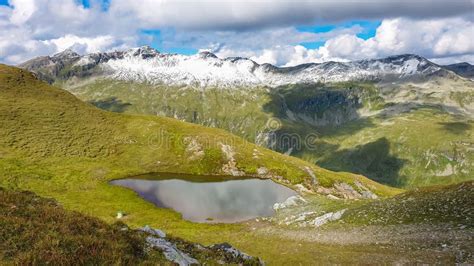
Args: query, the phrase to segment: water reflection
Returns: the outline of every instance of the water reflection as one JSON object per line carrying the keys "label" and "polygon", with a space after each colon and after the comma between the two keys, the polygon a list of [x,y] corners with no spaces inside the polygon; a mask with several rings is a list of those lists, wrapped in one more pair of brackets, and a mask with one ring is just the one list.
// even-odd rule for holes
{"label": "water reflection", "polygon": [[263,216],[271,216],[274,212],[272,208],[274,203],[283,201],[289,197],[296,194],[294,191],[286,187],[275,183],[270,180],[248,179],[219,181],[199,180],[199,182],[176,178],[170,179],[166,179],[160,178],[160,180],[130,179],[125,179],[112,181],[112,184],[123,186],[131,189],[135,191],[142,197],[160,207],[169,208],[173,209],[182,214],[184,219],[197,222],[237,222]]}

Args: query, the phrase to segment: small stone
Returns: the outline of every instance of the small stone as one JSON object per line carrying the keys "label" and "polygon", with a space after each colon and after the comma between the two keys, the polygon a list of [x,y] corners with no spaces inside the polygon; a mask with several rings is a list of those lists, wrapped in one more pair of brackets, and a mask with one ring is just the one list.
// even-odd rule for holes
{"label": "small stone", "polygon": [[305,199],[300,196],[292,196],[288,198],[283,202],[274,204],[273,207],[274,210],[277,210],[293,206],[298,206],[296,205],[302,204],[307,202]]}
{"label": "small stone", "polygon": [[268,174],[268,169],[264,167],[259,167],[257,170],[257,174],[260,175],[264,175]]}
{"label": "small stone", "polygon": [[166,237],[166,233],[161,230],[158,229],[154,229],[147,225],[140,229],[140,230],[144,232],[148,233],[152,235],[157,236],[161,238],[165,238]]}
{"label": "small stone", "polygon": [[146,240],[149,246],[162,250],[164,255],[165,255],[166,259],[179,265],[182,266],[194,265],[199,264],[199,261],[191,257],[187,254],[177,248],[176,245],[170,242],[163,238],[158,238],[150,236],[146,238]]}
{"label": "small stone", "polygon": [[335,200],[339,200],[341,199],[331,194],[330,194],[326,196],[328,197],[327,198]]}

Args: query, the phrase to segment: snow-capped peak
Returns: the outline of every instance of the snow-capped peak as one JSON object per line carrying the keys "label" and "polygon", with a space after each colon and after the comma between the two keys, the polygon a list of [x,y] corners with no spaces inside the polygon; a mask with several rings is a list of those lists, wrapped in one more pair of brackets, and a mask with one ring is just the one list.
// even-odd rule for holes
{"label": "snow-capped peak", "polygon": [[157,50],[149,46],[141,46],[143,47],[134,48],[130,49],[125,52],[125,56],[134,57],[140,57],[143,59],[152,58],[160,54]]}
{"label": "snow-capped peak", "polygon": [[70,48],[67,49],[63,51],[53,55],[52,58],[58,60],[67,60],[76,59],[80,57],[80,55],[78,54]]}
{"label": "snow-capped peak", "polygon": [[110,78],[129,81],[148,82],[154,84],[208,86],[226,87],[233,86],[277,86],[289,84],[327,82],[358,81],[378,81],[387,82],[428,76],[442,69],[441,67],[420,56],[408,54],[388,57],[381,59],[364,60],[349,62],[332,62],[304,64],[292,67],[279,67],[268,64],[259,64],[249,59],[238,57],[220,58],[210,52],[201,52],[194,55],[164,54],[149,46],[144,46],[127,50],[107,53],[96,53],[80,56],[71,51],[66,51],[55,56],[61,55],[68,58],[77,58],[73,63],[86,69],[98,68],[100,74]]}
{"label": "snow-capped peak", "polygon": [[127,57],[111,60],[104,64],[104,67],[109,69],[112,76],[117,79],[143,81],[173,85],[224,86],[245,86],[258,85],[275,86],[298,83],[333,82],[356,80],[364,80],[387,81],[394,79],[407,78],[423,75],[428,75],[441,69],[440,67],[417,55],[405,55],[393,56],[382,59],[347,62],[328,62],[320,64],[306,64],[293,67],[278,67],[267,64],[260,65],[250,59],[237,57],[221,59],[209,52],[202,52],[195,55],[188,56],[172,54],[160,54],[160,56],[146,57],[141,56]]}

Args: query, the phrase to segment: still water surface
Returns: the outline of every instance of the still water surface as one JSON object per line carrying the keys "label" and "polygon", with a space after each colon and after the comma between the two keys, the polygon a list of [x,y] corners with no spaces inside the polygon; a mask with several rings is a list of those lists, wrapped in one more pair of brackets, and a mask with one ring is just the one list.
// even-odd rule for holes
{"label": "still water surface", "polygon": [[129,179],[113,180],[112,184],[129,188],[135,191],[144,199],[153,203],[159,207],[170,208],[182,214],[184,219],[196,222],[223,222],[227,223],[243,221],[258,217],[274,215],[274,211],[272,207],[274,203],[280,202],[296,194],[293,190],[269,180],[251,179],[241,179],[237,180],[228,178],[208,177],[196,177],[188,176],[155,174],[141,177]]}

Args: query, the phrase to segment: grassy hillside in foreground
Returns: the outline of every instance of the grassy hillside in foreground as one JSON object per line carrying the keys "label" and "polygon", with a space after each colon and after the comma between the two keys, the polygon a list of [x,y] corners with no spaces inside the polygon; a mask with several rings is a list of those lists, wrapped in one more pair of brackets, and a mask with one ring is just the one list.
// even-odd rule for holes
{"label": "grassy hillside in foreground", "polygon": [[[37,80],[29,72],[0,64],[0,186],[10,189],[30,190],[40,195],[54,198],[67,209],[100,218],[108,222],[114,222],[117,211],[122,211],[128,214],[123,221],[133,227],[141,227],[147,224],[153,227],[162,229],[173,235],[204,244],[212,244],[226,241],[240,249],[271,263],[310,263],[317,259],[315,252],[324,253],[335,251],[333,247],[323,247],[316,252],[312,244],[302,245],[297,241],[277,239],[273,237],[256,237],[251,228],[241,224],[196,224],[182,220],[179,214],[171,210],[157,208],[152,204],[141,199],[132,191],[108,184],[109,180],[156,171],[209,174],[222,174],[224,170],[233,167],[248,174],[255,174],[257,169],[263,166],[275,180],[291,185],[301,182],[309,188],[321,186],[331,187],[334,183],[343,182],[353,185],[356,180],[379,195],[392,195],[400,191],[380,185],[361,176],[347,173],[337,173],[325,170],[298,159],[282,155],[253,145],[224,131],[181,122],[172,119],[159,117],[124,115],[102,111],[79,100],[69,93]],[[348,251],[338,257],[352,262],[354,252]],[[317,176],[315,182],[309,175],[306,166]],[[223,149],[221,143],[232,147]],[[285,252],[293,254],[289,257]]]}
{"label": "grassy hillside in foreground", "polygon": [[[388,88],[372,83],[313,84],[309,85],[299,84],[270,89],[262,87],[250,88],[213,88],[173,87],[143,83],[118,81],[112,79],[98,78],[89,80],[75,79],[56,83],[83,100],[93,104],[100,108],[116,112],[167,116],[198,124],[225,129],[248,140],[284,153],[291,150],[291,155],[309,161],[327,169],[357,173],[383,184],[406,188],[455,183],[471,179],[474,174],[474,121],[461,113],[471,110],[474,97],[473,83],[469,81],[434,78],[427,83],[417,84],[398,84]],[[315,134],[319,138],[310,145],[286,138],[297,134],[302,138]],[[449,114],[447,110],[458,114]]]}
{"label": "grassy hillside in foreground", "polygon": [[[0,261],[15,263],[21,265],[45,263],[57,265],[78,264],[136,264],[148,259],[144,251],[145,237],[129,230],[125,231],[120,229],[125,226],[118,224],[109,225],[95,218],[88,217],[78,213],[67,211],[52,200],[41,198],[29,192],[16,192],[6,191],[0,188]],[[159,262],[160,258],[156,256],[155,261]],[[161,262],[167,261],[162,257]]]}
{"label": "grassy hillside in foreground", "polygon": [[[171,265],[162,252],[145,244],[148,233],[141,230],[133,230],[120,222],[109,225],[98,219],[75,212],[64,210],[55,200],[42,198],[30,192],[19,192],[7,191],[0,188],[0,262],[21,265],[150,265]],[[168,236],[163,239],[175,245],[179,250],[196,259],[201,263],[215,265],[218,261],[228,264],[237,264],[242,262],[246,265],[259,265],[258,258],[244,259],[240,257],[235,258],[215,247],[207,247],[201,246]]]}

